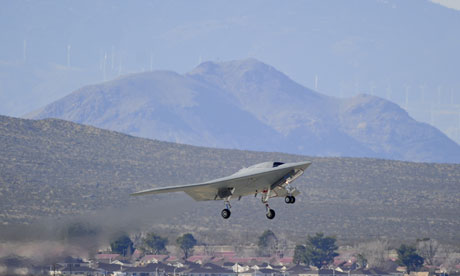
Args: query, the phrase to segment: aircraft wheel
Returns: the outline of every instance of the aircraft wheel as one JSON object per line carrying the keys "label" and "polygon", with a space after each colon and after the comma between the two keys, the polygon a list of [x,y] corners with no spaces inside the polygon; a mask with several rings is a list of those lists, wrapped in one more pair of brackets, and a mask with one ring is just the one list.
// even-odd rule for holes
{"label": "aircraft wheel", "polygon": [[285,203],[290,204],[291,202],[291,196],[286,196],[285,199]]}
{"label": "aircraft wheel", "polygon": [[285,203],[289,204],[293,204],[295,201],[295,197],[293,196],[286,196],[285,199]]}
{"label": "aircraft wheel", "polygon": [[275,211],[271,209],[270,209],[266,215],[268,219],[273,219],[275,216]]}
{"label": "aircraft wheel", "polygon": [[223,209],[221,213],[221,214],[224,219],[228,219],[230,217],[231,213],[229,209]]}

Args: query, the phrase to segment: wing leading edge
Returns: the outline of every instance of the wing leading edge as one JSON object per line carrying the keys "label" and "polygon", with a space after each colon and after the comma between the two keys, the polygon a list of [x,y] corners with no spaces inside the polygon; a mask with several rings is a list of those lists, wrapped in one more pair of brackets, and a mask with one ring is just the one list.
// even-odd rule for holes
{"label": "wing leading edge", "polygon": [[180,191],[184,192],[197,201],[224,199],[225,195],[231,190],[232,196],[237,197],[254,194],[254,192],[261,191],[268,189],[275,183],[280,181],[292,172],[298,170],[304,171],[312,162],[306,161],[304,162],[292,163],[288,163],[272,168],[259,168],[242,173],[236,174],[202,183],[155,188],[142,191],[131,194],[133,196],[167,193]]}

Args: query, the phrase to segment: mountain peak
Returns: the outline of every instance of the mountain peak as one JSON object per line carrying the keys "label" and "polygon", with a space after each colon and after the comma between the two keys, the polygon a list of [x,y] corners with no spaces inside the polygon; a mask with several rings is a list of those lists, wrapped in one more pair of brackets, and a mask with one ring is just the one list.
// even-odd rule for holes
{"label": "mountain peak", "polygon": [[193,77],[197,77],[205,75],[210,76],[227,76],[231,75],[242,76],[246,76],[249,78],[253,78],[256,76],[266,76],[289,79],[288,77],[281,72],[277,70],[273,67],[254,58],[250,58],[246,59],[221,62],[216,62],[210,61],[204,62],[199,65],[194,69],[187,74]]}
{"label": "mountain peak", "polygon": [[405,111],[395,104],[372,95],[361,95],[345,99],[331,98],[300,85],[278,70],[256,59],[251,58],[224,62],[204,62],[184,76],[173,72],[159,71],[136,74],[98,85],[85,87],[35,113],[34,118],[55,117],[127,133],[132,135],[188,144],[232,148],[247,149],[327,156],[365,156],[417,161],[456,162],[460,159],[460,148],[438,130],[415,121]]}

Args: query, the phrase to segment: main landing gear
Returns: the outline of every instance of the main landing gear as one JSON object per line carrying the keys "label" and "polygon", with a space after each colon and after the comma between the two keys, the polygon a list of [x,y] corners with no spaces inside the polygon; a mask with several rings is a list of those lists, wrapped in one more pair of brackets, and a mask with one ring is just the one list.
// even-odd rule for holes
{"label": "main landing gear", "polygon": [[225,200],[225,202],[226,208],[221,211],[221,214],[224,219],[228,219],[230,217],[231,213],[230,209],[231,207],[230,203],[229,201],[231,196],[229,197]]}
{"label": "main landing gear", "polygon": [[228,209],[223,209],[221,213],[221,214],[224,219],[228,219],[230,217],[231,213],[232,212]]}
{"label": "main landing gear", "polygon": [[[262,203],[265,204],[266,210],[266,217],[271,220],[275,218],[275,211],[269,207],[268,200],[270,197],[270,190],[266,190],[262,192]],[[224,219],[228,219],[231,215],[231,210],[230,212],[231,207],[230,203],[231,195],[227,197],[226,196],[225,202],[226,208],[221,211],[221,215]],[[285,198],[285,203],[290,204],[296,203],[295,202],[295,197],[288,194]],[[257,192],[256,195],[257,197]]]}
{"label": "main landing gear", "polygon": [[295,198],[296,197],[292,196],[289,195],[285,197],[285,203],[290,204],[296,203],[295,202]]}

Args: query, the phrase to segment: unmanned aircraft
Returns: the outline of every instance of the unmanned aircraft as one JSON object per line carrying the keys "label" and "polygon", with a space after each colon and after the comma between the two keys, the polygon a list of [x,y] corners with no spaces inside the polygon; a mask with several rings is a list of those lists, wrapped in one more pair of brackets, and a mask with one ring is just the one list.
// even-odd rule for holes
{"label": "unmanned aircraft", "polygon": [[274,197],[284,197],[286,203],[291,204],[295,203],[295,196],[301,193],[289,184],[302,175],[312,162],[308,161],[295,163],[269,162],[260,163],[243,169],[229,176],[201,183],[185,185],[156,188],[142,191],[131,194],[133,196],[174,192],[183,191],[197,201],[218,200],[224,200],[226,208],[222,210],[221,214],[224,219],[228,219],[231,214],[230,207],[231,209],[230,200],[233,198],[240,200],[242,196],[253,195],[262,194],[261,202],[266,206],[266,215],[269,220],[275,218],[275,211],[269,207],[268,200]]}

